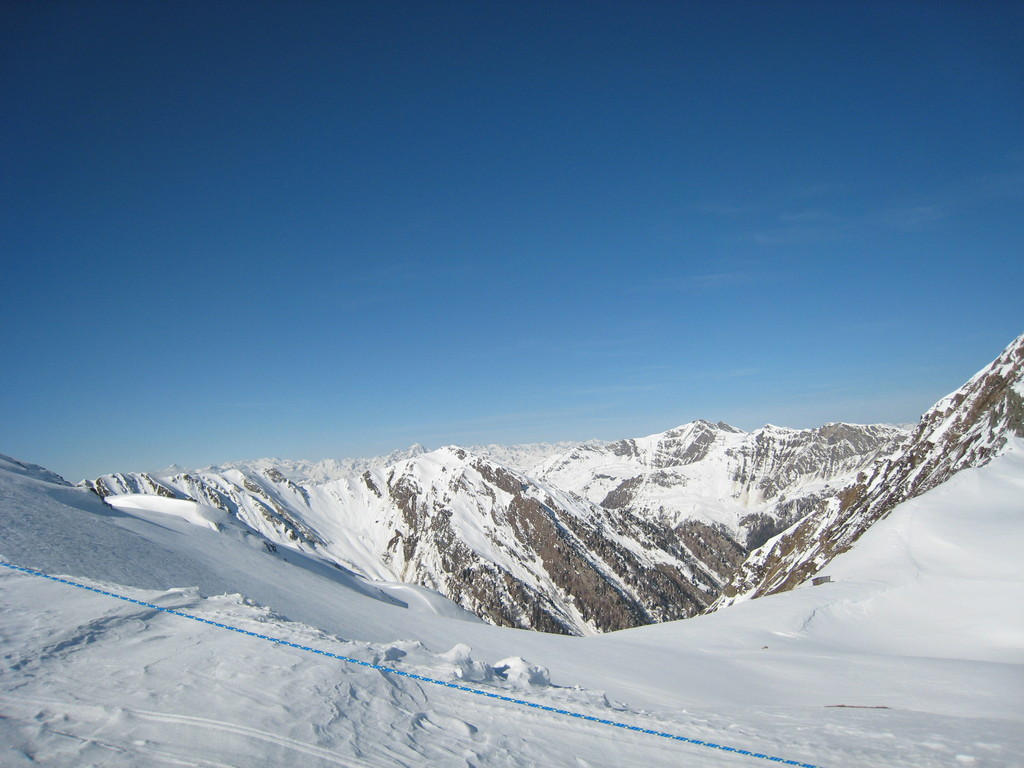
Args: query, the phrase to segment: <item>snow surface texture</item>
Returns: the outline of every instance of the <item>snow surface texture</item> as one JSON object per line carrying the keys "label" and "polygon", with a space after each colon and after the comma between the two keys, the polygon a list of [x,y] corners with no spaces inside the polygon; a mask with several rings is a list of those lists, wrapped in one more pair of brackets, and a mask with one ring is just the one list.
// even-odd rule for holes
{"label": "snow surface texture", "polygon": [[1,567],[35,576],[167,614],[304,652],[336,660],[355,667],[372,668],[388,678],[397,677],[500,701],[510,705],[524,707],[600,725],[641,733],[670,740],[805,768],[820,768],[815,765],[669,733],[660,730],[505,695],[483,687],[462,684],[461,680],[468,674],[471,680],[486,682],[499,679],[520,688],[551,685],[547,669],[529,664],[518,656],[505,659],[492,666],[473,661],[470,647],[459,644],[440,658],[455,665],[450,670],[461,682],[453,682],[412,672],[408,663],[397,666],[391,662],[410,656],[408,652],[396,646],[386,649],[382,658],[376,654],[369,660],[347,656],[246,629],[94,587],[1,562]]}
{"label": "snow surface texture", "polygon": [[[835,582],[744,603],[707,616],[582,639],[505,629],[442,615],[459,610],[437,597],[436,610],[415,610],[354,576],[290,551],[271,552],[260,537],[200,509],[110,509],[89,493],[14,461],[0,462],[0,560],[106,586],[115,592],[281,639],[584,713],[832,768],[875,766],[1024,766],[1024,618],[1017,609],[1024,597],[1024,442],[1010,439],[1000,455],[897,507],[828,568]],[[765,762],[515,706],[347,664],[0,568],[0,765],[397,766],[745,766]],[[223,530],[186,521],[194,513]]]}

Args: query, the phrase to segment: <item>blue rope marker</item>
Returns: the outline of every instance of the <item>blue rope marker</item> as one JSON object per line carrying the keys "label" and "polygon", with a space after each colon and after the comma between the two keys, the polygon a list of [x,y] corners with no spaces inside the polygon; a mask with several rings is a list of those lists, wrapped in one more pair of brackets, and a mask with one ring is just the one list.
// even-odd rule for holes
{"label": "blue rope marker", "polygon": [[44,578],[71,586],[223,629],[349,663],[416,680],[543,711],[696,745],[770,761],[799,768],[822,768],[812,764],[800,762],[650,729],[544,705],[450,682],[419,675],[398,669],[383,666],[261,634],[131,598],[23,567],[0,561],[0,565],[9,569]]}

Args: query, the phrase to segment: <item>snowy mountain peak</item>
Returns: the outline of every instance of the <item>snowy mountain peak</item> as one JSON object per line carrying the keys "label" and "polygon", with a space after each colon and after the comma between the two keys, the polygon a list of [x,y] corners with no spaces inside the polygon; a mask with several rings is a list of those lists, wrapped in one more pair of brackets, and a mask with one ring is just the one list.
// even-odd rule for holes
{"label": "snowy mountain peak", "polygon": [[800,430],[767,423],[757,431],[762,432],[771,433],[789,434]]}
{"label": "snowy mountain peak", "polygon": [[744,431],[723,421],[718,421],[714,426],[720,430],[726,432],[740,434]]}
{"label": "snowy mountain peak", "polygon": [[[745,536],[753,525],[763,535],[767,518],[789,520],[810,510],[793,501],[806,492],[820,493],[827,483],[839,488],[879,457],[892,451],[905,435],[904,429],[887,425],[830,424],[810,431],[770,427],[747,433],[727,424],[698,420],[654,435],[571,451],[551,459],[537,469],[537,476],[599,504],[630,508],[677,523],[695,518],[713,525],[721,525],[736,535]],[[787,509],[767,510],[766,505],[789,502]],[[759,516],[756,521],[747,518],[755,511]]]}

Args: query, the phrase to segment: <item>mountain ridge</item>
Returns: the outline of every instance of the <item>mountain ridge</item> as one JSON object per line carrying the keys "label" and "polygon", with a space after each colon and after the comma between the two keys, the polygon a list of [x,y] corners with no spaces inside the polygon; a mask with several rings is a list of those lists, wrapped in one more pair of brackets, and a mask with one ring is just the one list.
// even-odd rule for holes
{"label": "mountain ridge", "polygon": [[[84,484],[102,497],[135,494],[190,499],[233,515],[270,541],[319,556],[369,578],[414,583],[435,590],[492,623],[548,631],[588,634],[697,615],[713,602],[747,553],[744,541],[755,529],[762,534],[818,507],[837,492],[847,474],[867,464],[904,435],[897,427],[829,424],[811,431],[770,427],[748,433],[724,423],[699,420],[650,436],[620,441],[489,446],[479,452],[453,445],[430,452],[418,445],[379,458],[341,462],[295,462],[261,459],[160,476],[144,473],[114,473]],[[845,447],[852,466],[840,462],[808,472],[810,457],[830,440]],[[592,474],[598,486],[615,481],[595,496],[593,484],[574,485],[563,480],[581,471]],[[616,464],[602,474],[589,465],[595,461]],[[709,466],[736,476],[711,478]]]}

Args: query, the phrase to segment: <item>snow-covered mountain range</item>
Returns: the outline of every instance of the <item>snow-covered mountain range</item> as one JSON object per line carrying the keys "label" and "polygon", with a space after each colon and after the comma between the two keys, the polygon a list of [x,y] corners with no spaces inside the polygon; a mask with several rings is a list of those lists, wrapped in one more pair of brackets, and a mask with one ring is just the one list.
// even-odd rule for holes
{"label": "snow-covered mountain range", "polygon": [[312,462],[265,459],[193,470],[105,475],[85,485],[119,508],[139,494],[194,501],[217,509],[276,545],[296,549],[370,579],[415,584],[437,592],[487,621],[504,626],[572,634],[590,634],[693,616],[733,602],[791,588],[815,573],[897,503],[938,484],[961,469],[983,463],[1008,435],[1020,432],[1021,339],[1017,340],[991,365],[930,410],[915,429],[890,425],[830,424],[802,431],[769,425],[748,433],[722,422],[697,421],[654,435],[608,443],[599,442],[427,449],[419,445],[379,458]]}
{"label": "snow-covered mountain range", "polygon": [[611,443],[551,444],[465,448],[449,447],[429,452],[420,445],[378,459],[308,462],[268,459],[217,466],[199,470],[105,475],[86,485],[118,508],[139,494],[195,501],[218,509],[276,544],[310,553],[370,578],[412,583],[433,589],[494,624],[570,634],[587,634],[694,616],[713,603],[746,555],[747,549],[828,503],[851,480],[906,437],[903,428],[881,425],[830,424],[809,431],[769,427],[747,433],[723,423],[696,422],[656,435]]}
{"label": "snow-covered mountain range", "polygon": [[[471,765],[480,767],[665,765],[734,768],[776,759],[832,768],[865,766],[1015,768],[1024,749],[1024,614],[1011,608],[1024,602],[1023,336],[988,367],[928,412],[912,434],[841,487],[876,440],[900,440],[901,429],[831,425],[806,432],[768,428],[750,434],[701,422],[643,440],[505,451],[520,456],[515,469],[484,450],[445,448],[338,467],[271,461],[190,472],[108,476],[92,492],[30,463],[0,456],[0,564],[0,727],[0,765],[95,766],[334,766]],[[579,630],[602,628],[548,597],[560,590],[555,554],[579,545],[569,565],[621,589],[617,614],[655,599],[625,579],[631,567],[710,575],[682,535],[667,541],[658,533],[693,524],[729,537],[735,546],[756,529],[745,517],[785,502],[816,496],[819,507],[760,547],[738,574],[756,587],[721,600],[714,613],[583,638],[491,626],[433,589],[385,578],[398,563],[440,574],[457,571],[444,558],[469,557],[472,580],[487,561],[540,586],[536,603]],[[401,532],[389,563],[378,557],[375,527],[357,547],[354,523],[380,513]],[[140,601],[132,604],[9,567],[41,571]],[[328,498],[362,499],[339,507],[351,517],[326,519]],[[684,505],[696,489],[710,501],[699,519]],[[812,587],[804,578],[824,565],[832,583]],[[373,665],[371,669],[309,652],[307,646]],[[813,454],[832,445],[831,469],[822,470]],[[494,695],[487,699],[446,687],[446,680]],[[213,623],[203,625],[158,609],[171,608]],[[342,552],[361,566],[349,569],[333,555]]]}

